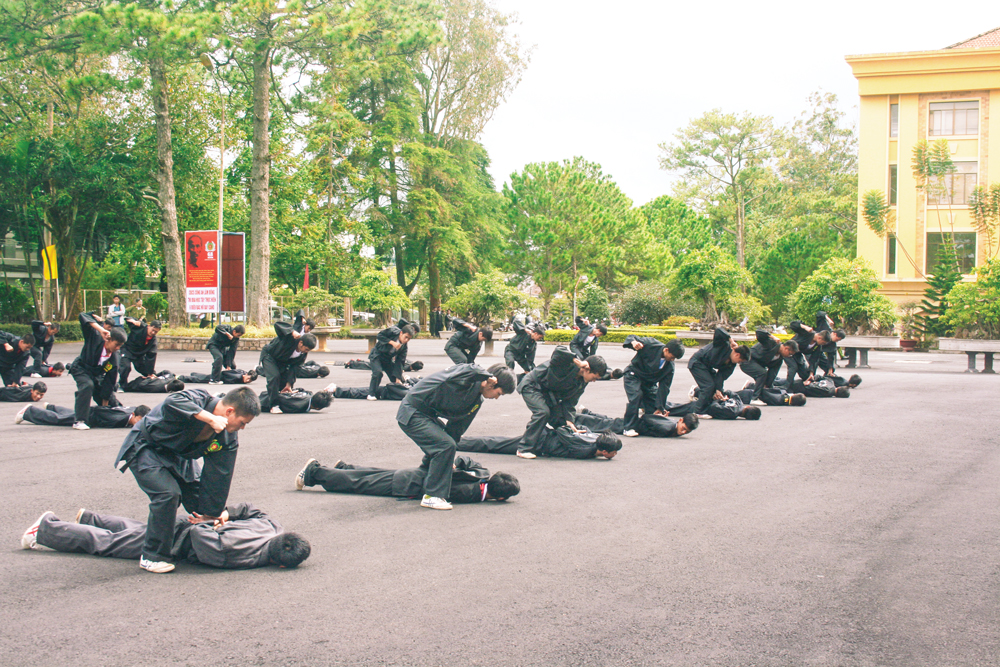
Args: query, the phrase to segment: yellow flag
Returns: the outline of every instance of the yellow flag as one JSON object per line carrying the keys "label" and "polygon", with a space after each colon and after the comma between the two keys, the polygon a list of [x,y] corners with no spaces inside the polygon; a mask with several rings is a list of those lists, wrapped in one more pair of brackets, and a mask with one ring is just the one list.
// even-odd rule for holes
{"label": "yellow flag", "polygon": [[50,245],[45,248],[43,252],[43,274],[45,280],[52,280],[57,279],[58,270],[56,250],[55,245]]}

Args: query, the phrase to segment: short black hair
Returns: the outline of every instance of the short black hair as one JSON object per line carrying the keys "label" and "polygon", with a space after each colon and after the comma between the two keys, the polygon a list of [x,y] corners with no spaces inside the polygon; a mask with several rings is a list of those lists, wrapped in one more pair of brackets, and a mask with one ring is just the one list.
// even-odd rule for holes
{"label": "short black hair", "polygon": [[316,328],[316,324],[314,320],[312,319],[306,319],[303,323],[304,326],[309,326],[311,330],[312,329]]}
{"label": "short black hair", "polygon": [[761,416],[761,411],[759,407],[753,406],[747,406],[744,410],[742,415],[745,419],[752,420],[759,420]]}
{"label": "short black hair", "polygon": [[856,387],[862,383],[862,379],[858,374],[853,374],[848,381],[848,386],[852,387]]}
{"label": "short black hair", "polygon": [[835,397],[842,398],[846,398],[850,397],[850,388],[847,386],[842,386],[836,388],[834,393]]}
{"label": "short black hair", "polygon": [[103,321],[103,325],[107,327],[111,327],[113,328],[115,326],[114,321],[110,318],[105,318]]}
{"label": "short black hair", "polygon": [[479,328],[479,333],[482,333],[485,341],[489,341],[493,339],[492,338],[493,331],[491,327],[487,325]]}
{"label": "short black hair", "polygon": [[624,372],[622,369],[616,368],[610,374],[612,379],[619,379],[624,376]]}
{"label": "short black hair", "polygon": [[683,416],[681,420],[687,427],[691,431],[697,429],[700,423],[699,416],[698,418],[697,414],[692,413]]}
{"label": "short black hair", "polygon": [[64,371],[65,369],[65,365],[61,362],[56,362],[55,364],[51,366],[52,371],[53,370],[60,371]]}
{"label": "short black hair", "polygon": [[806,404],[806,395],[799,393],[791,394],[789,398],[789,404],[792,406],[801,406]]}
{"label": "short black hair", "polygon": [[683,345],[678,339],[674,339],[667,342],[666,349],[676,359],[684,358],[685,350]]}
{"label": "short black hair", "polygon": [[167,393],[170,393],[184,390],[185,386],[181,380],[174,378],[165,384],[165,389]]}
{"label": "short black hair", "polygon": [[31,388],[32,390],[37,391],[43,394],[47,392],[47,386],[43,381],[38,381],[33,384]]}
{"label": "short black hair", "polygon": [[140,418],[144,416],[150,412],[150,408],[145,405],[140,405],[133,409],[132,414]]}
{"label": "short black hair", "polygon": [[326,365],[321,365],[317,371],[318,377],[324,377],[329,376],[330,370]]}
{"label": "short black hair", "polygon": [[251,382],[255,381],[258,377],[258,373],[256,369],[251,369],[244,374],[251,378],[250,379]]}
{"label": "short black hair", "polygon": [[546,332],[546,326],[542,322],[537,322],[529,325],[528,330],[539,334],[544,336]]}
{"label": "short black hair", "polygon": [[250,387],[236,387],[223,396],[222,404],[235,408],[237,414],[248,417],[258,417],[261,411],[260,400]]}
{"label": "short black hair", "polygon": [[244,334],[246,330],[244,326],[242,325],[236,325],[233,330],[234,332],[239,334],[242,335]]}
{"label": "short black hair", "polygon": [[602,377],[607,371],[607,365],[603,357],[596,355],[591,355],[584,360],[589,366],[590,372]]}
{"label": "short black hair", "polygon": [[602,324],[597,324],[595,327],[596,330],[599,331],[602,336],[606,334],[608,330],[606,325]]}
{"label": "short black hair", "polygon": [[750,360],[750,352],[749,348],[745,345],[740,345],[734,350],[743,362]]}
{"label": "short black hair", "polygon": [[46,324],[46,326],[52,329],[56,332],[60,332],[60,324],[57,322],[51,322]]}
{"label": "short black hair", "polygon": [[492,475],[487,482],[487,492],[493,499],[507,499],[519,494],[520,490],[520,486],[517,478],[508,473],[502,472],[497,472]]}
{"label": "short black hair", "polygon": [[321,391],[314,393],[311,398],[310,404],[310,408],[314,410],[320,410],[329,406],[333,401],[333,396],[329,391],[321,390]]}
{"label": "short black hair", "polygon": [[604,431],[599,434],[596,441],[596,447],[598,451],[614,452],[619,451],[622,447],[622,442],[612,431]]}
{"label": "short black hair", "polygon": [[114,342],[118,342],[120,344],[124,344],[126,341],[126,335],[123,329],[119,327],[112,327],[109,333],[109,339]]}
{"label": "short black hair", "polygon": [[271,564],[287,568],[294,568],[308,558],[311,552],[311,547],[308,541],[297,533],[293,532],[286,532],[276,536],[268,542],[268,558]]}
{"label": "short black hair", "polygon": [[412,338],[416,337],[416,331],[413,325],[408,324],[404,326],[400,329],[400,334],[406,334]]}
{"label": "short black hair", "polygon": [[415,361],[411,363],[411,370],[416,371],[422,370],[424,367],[424,363],[421,361]]}
{"label": "short black hair", "polygon": [[162,327],[162,321],[158,320],[154,320],[148,324],[150,326],[157,329],[161,329]]}
{"label": "short black hair", "polygon": [[505,395],[512,394],[516,389],[517,384],[516,377],[511,369],[504,364],[497,363],[486,370],[497,380],[497,384],[501,389]]}
{"label": "short black hair", "polygon": [[303,344],[307,348],[311,350],[315,349],[318,343],[316,336],[310,333],[305,333],[299,338],[299,342]]}
{"label": "short black hair", "polygon": [[799,353],[799,347],[796,341],[790,339],[785,341],[780,344],[790,349],[793,354]]}
{"label": "short black hair", "polygon": [[36,341],[34,335],[29,333],[21,336],[21,340],[26,343],[30,346],[34,346]]}
{"label": "short black hair", "polygon": [[822,344],[826,344],[831,342],[829,332],[824,330],[825,331],[816,331],[813,333],[821,338]]}
{"label": "short black hair", "polygon": [[846,337],[846,333],[844,329],[835,329],[833,333],[837,335],[838,339],[842,339]]}

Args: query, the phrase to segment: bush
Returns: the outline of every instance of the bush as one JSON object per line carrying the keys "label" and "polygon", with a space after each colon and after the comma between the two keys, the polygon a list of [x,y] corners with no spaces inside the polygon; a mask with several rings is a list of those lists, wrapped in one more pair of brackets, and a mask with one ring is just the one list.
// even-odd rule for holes
{"label": "bush", "polygon": [[363,274],[359,279],[357,284],[351,291],[350,295],[354,301],[354,306],[356,310],[369,312],[377,314],[395,309],[410,309],[412,305],[404,290],[400,286],[391,284],[391,279],[386,273],[379,271],[370,271]]}
{"label": "bush", "polygon": [[168,315],[169,307],[167,297],[162,292],[143,296],[143,305],[147,311],[146,317],[147,321],[159,320],[164,321],[168,319]]}
{"label": "bush", "polygon": [[662,322],[662,326],[667,327],[686,327],[693,322],[697,322],[699,318],[695,317],[680,315],[672,315]]}
{"label": "bush", "polygon": [[788,298],[788,311],[792,316],[810,323],[818,311],[825,311],[841,326],[850,332],[861,333],[890,332],[898,320],[895,305],[886,297],[876,292],[882,286],[875,272],[865,259],[859,258],[852,261],[840,258],[832,258],[815,270]]}
{"label": "bush", "polygon": [[[56,340],[62,342],[76,342],[84,340],[78,320],[71,322],[60,322],[60,330],[56,336]],[[30,324],[18,323],[0,323],[0,330],[5,331],[19,337],[31,333],[31,328]]]}
{"label": "bush", "polygon": [[610,316],[609,300],[607,292],[596,283],[589,283],[578,295],[578,313],[592,322],[607,321]]}
{"label": "bush", "polygon": [[484,324],[499,320],[506,321],[512,312],[521,308],[525,303],[525,296],[515,287],[507,284],[505,276],[496,269],[488,272],[480,273],[470,282],[458,287],[455,295],[448,300],[445,307],[459,314],[460,317],[471,316],[477,323]]}
{"label": "bush", "polygon": [[672,314],[668,305],[671,299],[670,291],[667,286],[658,282],[650,281],[638,283],[626,289],[615,306],[615,316],[617,320],[631,324],[646,324],[660,322],[667,318]]}
{"label": "bush", "polygon": [[[601,344],[610,343],[623,344],[629,335],[643,336],[654,338],[663,342],[667,342],[677,337],[674,333],[661,330],[641,329],[626,329],[609,329],[608,333],[599,339]],[[569,343],[577,333],[577,330],[567,329],[550,329],[546,331],[545,342]]]}
{"label": "bush", "polygon": [[10,283],[0,283],[0,322],[27,323],[33,319],[35,314],[33,301],[29,292],[17,282]]}
{"label": "bush", "polygon": [[317,326],[325,326],[333,308],[341,302],[342,298],[335,295],[320,287],[316,286],[299,292],[292,300],[290,309],[293,313],[300,309],[304,309],[312,315],[317,321]]}
{"label": "bush", "polygon": [[956,329],[956,336],[963,338],[1000,339],[1000,260],[992,259],[975,270],[977,277],[976,282],[960,283],[949,291],[945,300],[948,304],[948,309],[942,317],[946,324]]}

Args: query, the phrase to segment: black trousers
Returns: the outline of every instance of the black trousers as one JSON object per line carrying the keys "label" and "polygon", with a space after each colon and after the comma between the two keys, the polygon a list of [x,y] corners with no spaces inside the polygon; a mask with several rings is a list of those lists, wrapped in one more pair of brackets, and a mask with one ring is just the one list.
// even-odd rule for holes
{"label": "black trousers", "polygon": [[206,347],[213,357],[211,372],[211,381],[221,381],[221,374],[224,364],[224,352],[218,348],[213,346]]}
{"label": "black trousers", "polygon": [[37,535],[37,543],[60,552],[83,553],[107,557],[130,559],[139,559],[142,553],[146,532],[146,525],[142,522],[127,518],[101,515],[85,510],[80,517],[80,523],[61,521],[53,516],[46,516],[40,524]]}
{"label": "black trousers", "polygon": [[377,392],[382,380],[383,370],[382,359],[376,355],[374,358],[370,358],[369,362],[371,367],[371,377],[369,387],[369,394],[377,396]]}
{"label": "black trousers", "polygon": [[118,386],[123,387],[127,385],[132,366],[134,365],[136,371],[141,375],[146,376],[152,374],[155,369],[155,356],[136,358],[123,356],[120,361],[121,365],[119,371]]}
{"label": "black trousers", "polygon": [[266,377],[266,390],[270,396],[277,396],[287,383],[288,369],[286,365],[280,364],[272,357],[268,354],[262,354],[260,358],[261,373]]}
{"label": "black trousers", "polygon": [[376,496],[392,496],[394,470],[362,467],[354,467],[346,469],[330,468],[320,465],[310,467],[305,482],[305,486],[312,486],[319,485],[329,492],[369,495]]}
{"label": "black trousers", "polygon": [[467,438],[461,438],[457,444],[458,451],[514,455],[521,448],[522,436],[509,437],[501,436],[491,436],[487,437]]}
{"label": "black trousers", "polygon": [[77,385],[77,389],[75,393],[75,411],[76,421],[84,422],[88,419],[93,398],[97,389],[97,384],[103,380],[103,378],[98,380],[82,369],[77,369],[76,364],[71,367],[71,373]]}
{"label": "black trousers", "polygon": [[32,405],[28,406],[23,415],[24,420],[30,423],[38,425],[63,426],[71,426],[76,420],[75,415],[75,411],[64,407],[49,404],[46,409]]}
{"label": "black trousers", "polygon": [[198,482],[184,482],[171,467],[162,463],[148,448],[142,448],[137,454],[130,468],[140,488],[149,498],[149,513],[146,533],[142,549],[142,556],[153,561],[170,561],[173,544],[174,527],[178,506],[182,504],[189,513],[198,510]]}
{"label": "black trousers", "polygon": [[14,384],[20,384],[21,377],[20,368],[19,366],[15,366],[7,367],[0,367],[0,378],[2,381],[3,386],[8,386]]}
{"label": "black trousers", "polygon": [[657,386],[645,383],[631,371],[627,371],[623,378],[623,382],[628,403],[624,418],[624,430],[637,430],[640,420],[639,411],[641,407],[646,413],[651,414],[655,411],[656,392]]}
{"label": "black trousers", "polygon": [[689,364],[689,370],[698,386],[698,394],[695,402],[694,411],[697,414],[704,414],[708,406],[714,399],[716,374],[714,370],[702,364],[694,363],[696,364]]}
{"label": "black trousers", "polygon": [[[472,363],[472,361],[463,349],[456,345],[453,346],[446,344],[445,351],[448,357],[456,364]],[[474,360],[474,355],[472,359]]]}
{"label": "black trousers", "polygon": [[531,383],[521,385],[521,395],[532,415],[527,424],[522,439],[521,451],[533,453],[539,448],[547,426],[551,418],[551,410],[543,393]]}
{"label": "black trousers", "polygon": [[[591,413],[577,413],[574,419],[575,424],[579,428],[586,428],[593,432],[611,431],[617,434],[621,434],[625,431],[624,424],[623,418],[613,418],[603,415]],[[641,420],[637,420],[637,424],[641,423]]]}
{"label": "black trousers", "polygon": [[423,486],[423,494],[444,499],[449,498],[456,448],[456,443],[439,420],[417,412],[410,417],[408,424],[398,423],[405,434],[413,440],[425,454],[419,467],[427,470]]}

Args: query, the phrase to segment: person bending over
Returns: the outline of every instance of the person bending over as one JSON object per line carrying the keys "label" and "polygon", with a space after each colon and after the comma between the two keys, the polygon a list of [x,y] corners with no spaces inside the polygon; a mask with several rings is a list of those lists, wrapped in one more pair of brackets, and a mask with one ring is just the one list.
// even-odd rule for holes
{"label": "person bending over", "polygon": [[92,399],[99,405],[112,406],[119,404],[114,398],[115,385],[118,379],[119,350],[126,340],[125,332],[121,328],[113,327],[109,330],[102,326],[92,314],[83,313],[78,317],[84,338],[83,348],[69,368],[77,386],[75,405],[76,421],[72,428],[79,430],[86,430]]}
{"label": "person bending over", "polygon": [[162,327],[162,323],[156,320],[148,324],[126,316],[125,321],[130,330],[125,343],[121,351],[118,385],[123,388],[128,384],[128,379],[132,366],[142,375],[149,376],[154,375],[158,346],[157,335]]}
{"label": "person bending over", "polygon": [[[698,428],[699,424],[699,417],[693,413],[686,414],[677,419],[672,419],[666,416],[649,413],[645,413],[640,417],[636,428],[639,436],[660,438],[677,437],[685,435]],[[624,419],[611,417],[595,413],[585,408],[580,408],[575,417],[575,423],[577,427],[599,432],[608,431],[618,434],[624,434]]]}
{"label": "person bending over", "polygon": [[[114,407],[97,406],[91,409],[87,424],[92,428],[131,428],[144,416],[149,413],[150,408],[144,405],[133,407],[120,406]],[[57,426],[72,426],[75,420],[75,413],[73,409],[51,404],[47,404],[41,408],[29,405],[24,407],[15,417],[15,424],[25,423],[38,425]]]}
{"label": "person bending over", "polygon": [[382,380],[383,372],[388,378],[390,383],[403,385],[404,379],[403,365],[406,359],[408,342],[417,334],[411,325],[405,325],[401,328],[393,326],[380,331],[376,338],[376,343],[369,355],[369,361],[371,368],[371,378],[369,386],[369,392],[367,400],[377,400],[378,390]]}
{"label": "person bending over", "polygon": [[43,381],[38,381],[31,385],[24,384],[15,386],[8,386],[0,387],[0,402],[37,402],[42,400],[47,390],[47,386]]}
{"label": "person bending over", "polygon": [[32,332],[35,342],[29,353],[33,361],[29,372],[35,374],[39,377],[45,377],[43,370],[47,365],[49,355],[60,328],[59,322],[46,322],[34,319],[31,323]]}
{"label": "person bending over", "polygon": [[515,363],[521,367],[524,373],[516,375],[518,382],[536,367],[535,360],[537,348],[537,342],[542,341],[546,332],[544,324],[537,322],[526,325],[521,324],[518,320],[512,318],[512,325],[516,335],[507,343],[504,353],[504,357],[506,364],[511,370],[515,370]]}
{"label": "person bending over", "polygon": [[[447,500],[450,493],[452,468],[457,444],[478,413],[484,399],[495,399],[516,389],[514,374],[505,365],[497,364],[486,370],[474,364],[458,364],[447,369],[423,378],[403,398],[396,417],[401,430],[425,453],[420,467],[424,470],[422,507],[445,510],[452,509]],[[442,418],[447,420],[447,426],[442,422]]]}
{"label": "person bending over", "polygon": [[623,382],[628,403],[624,418],[624,436],[635,437],[639,435],[638,428],[640,408],[645,414],[664,415],[666,402],[674,375],[674,361],[683,357],[685,349],[678,339],[671,340],[665,344],[654,338],[629,335],[622,346],[637,352],[625,370]]}
{"label": "person bending over", "polygon": [[209,384],[222,384],[226,381],[221,378],[222,369],[235,370],[235,354],[239,344],[239,339],[245,334],[245,327],[241,325],[233,326],[226,324],[220,324],[215,330],[206,347],[212,356],[213,360]]}
{"label": "person bending over", "polygon": [[26,334],[22,338],[0,330],[0,378],[3,386],[15,386],[19,385],[21,377],[27,367],[27,363],[31,356],[31,351],[36,341],[35,337],[31,334]]}
{"label": "person bending over", "polygon": [[760,396],[765,390],[773,388],[774,382],[781,368],[783,360],[791,357],[798,352],[797,343],[793,340],[782,342],[767,331],[759,329],[756,332],[757,343],[750,349],[750,358],[740,364],[740,369],[751,378],[750,382],[754,383],[754,392],[750,403],[754,405],[764,405],[769,404]]}
{"label": "person bending over", "polygon": [[[305,362],[308,352],[317,346],[317,338],[311,333],[301,334],[295,331],[288,322],[275,322],[274,327],[277,337],[265,346],[261,351],[259,373],[265,375],[269,395],[273,396],[281,392],[290,393],[295,382],[295,368]],[[271,412],[277,412],[279,406],[273,406]]]}
{"label": "person bending over", "polygon": [[[622,442],[615,434],[608,431],[597,433],[581,428],[571,429],[565,425],[558,428],[546,428],[535,449],[536,456],[560,458],[589,459],[600,457],[610,460],[621,450]],[[463,437],[457,444],[458,451],[516,455],[521,445],[522,436],[486,436],[469,438]]]}
{"label": "person bending over", "polygon": [[576,323],[580,327],[570,344],[570,349],[575,356],[580,360],[584,360],[597,354],[599,339],[602,336],[607,334],[607,327],[603,324],[591,325],[581,318],[577,316]]}
{"label": "person bending over", "polygon": [[725,380],[732,375],[737,365],[748,360],[750,355],[749,347],[738,345],[725,330],[720,327],[715,330],[712,343],[701,348],[693,354],[688,364],[688,368],[697,383],[697,387],[693,389],[694,412],[701,417],[708,416],[707,409],[709,404],[714,401],[724,400],[723,390]]}
{"label": "person bending over", "polygon": [[490,326],[479,327],[458,318],[453,318],[455,333],[449,338],[445,346],[445,352],[455,364],[473,364],[484,342],[492,339],[492,330]]}
{"label": "person bending over", "polygon": [[[302,389],[297,389],[291,392],[278,393],[276,401],[272,402],[271,398],[267,391],[262,392],[259,397],[262,411],[275,413],[300,414],[322,410],[329,406],[332,402],[334,397],[330,391],[324,390],[315,393]],[[273,408],[278,408],[276,412]]]}
{"label": "person bending over", "polygon": [[[394,470],[356,466],[339,461],[331,468],[325,467],[314,459],[309,459],[304,467],[295,478],[295,486],[299,491],[306,487],[321,486],[328,492],[417,499],[422,495],[428,470],[424,467]],[[472,503],[490,500],[505,501],[519,493],[520,487],[517,479],[508,473],[498,472],[491,475],[488,469],[468,457],[460,456],[455,458],[449,474],[450,480],[447,503]]]}
{"label": "person bending over", "polygon": [[129,431],[116,458],[115,467],[123,473],[130,469],[139,487],[149,498],[149,515],[140,561],[140,568],[155,573],[165,573],[174,569],[171,559],[174,543],[174,519],[180,503],[197,521],[226,522],[223,515],[234,471],[238,448],[238,433],[260,413],[260,401],[249,387],[237,387],[221,398],[201,389],[189,389],[169,395]]}
{"label": "person bending over", "polygon": [[[311,550],[309,542],[298,533],[287,532],[264,512],[247,503],[239,503],[227,507],[216,522],[202,522],[200,516],[176,517],[172,526],[174,550],[171,556],[174,561],[226,569],[245,569],[269,566],[294,569],[309,557]],[[21,545],[24,549],[49,548],[59,552],[76,553],[141,561],[148,533],[148,525],[134,519],[101,514],[81,507],[74,522],[60,521],[53,512],[46,512],[22,534]]]}

